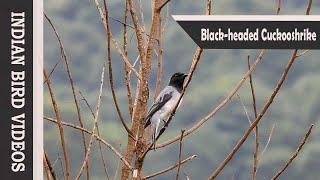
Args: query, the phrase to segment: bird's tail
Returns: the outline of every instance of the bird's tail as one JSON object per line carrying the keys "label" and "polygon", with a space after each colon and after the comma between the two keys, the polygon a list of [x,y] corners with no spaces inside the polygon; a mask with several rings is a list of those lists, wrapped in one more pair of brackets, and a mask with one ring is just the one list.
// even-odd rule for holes
{"label": "bird's tail", "polygon": [[156,125],[153,129],[152,139],[153,147],[154,152],[156,149],[156,139],[158,128]]}
{"label": "bird's tail", "polygon": [[156,146],[156,131],[154,131],[152,137],[153,149],[155,152]]}

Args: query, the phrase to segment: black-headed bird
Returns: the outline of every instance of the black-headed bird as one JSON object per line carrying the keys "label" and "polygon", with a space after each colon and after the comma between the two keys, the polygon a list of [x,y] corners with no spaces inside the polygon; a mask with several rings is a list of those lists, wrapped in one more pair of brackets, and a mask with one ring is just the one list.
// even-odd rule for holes
{"label": "black-headed bird", "polygon": [[[148,114],[146,117],[146,122],[144,128],[146,128],[150,125],[151,125],[152,137],[151,136],[152,140],[154,151],[155,149],[155,143],[156,137],[160,123],[161,121],[166,122],[170,116],[180,97],[183,87],[184,82],[185,78],[189,75],[178,72],[172,75],[168,86],[165,87],[159,94],[148,112]],[[180,103],[182,102],[181,100]]]}

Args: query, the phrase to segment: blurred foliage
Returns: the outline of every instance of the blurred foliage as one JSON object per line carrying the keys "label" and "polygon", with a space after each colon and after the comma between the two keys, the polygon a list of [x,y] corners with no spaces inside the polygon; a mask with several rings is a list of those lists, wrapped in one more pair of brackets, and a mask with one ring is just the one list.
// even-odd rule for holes
{"label": "blurred foliage", "polygon": [[[297,60],[274,103],[263,119],[260,125],[260,143],[262,149],[268,138],[272,124],[276,123],[275,129],[269,147],[261,160],[257,179],[269,179],[294,151],[308,126],[319,121],[320,117],[320,85],[319,81],[320,73],[320,51],[312,50]],[[45,0],[45,11],[52,19],[64,43],[71,66],[76,88],[84,94],[93,109],[96,105],[100,73],[106,59],[105,42],[105,34],[93,2],[86,0]],[[190,87],[187,91],[183,103],[169,128],[160,141],[179,134],[181,129],[187,129],[219,104],[227,94],[236,84],[247,70],[246,56],[250,55],[252,62],[258,54],[258,50],[205,50],[202,57]],[[191,179],[205,179],[209,174],[225,157],[249,125],[238,99],[234,98],[229,104],[212,118],[198,131],[184,140],[183,158],[193,154],[198,154],[196,160],[183,166],[181,171],[188,174]],[[164,35],[164,77],[162,83],[162,88],[166,85],[171,74],[177,71],[185,72],[189,69],[195,45],[185,32],[169,17]],[[269,96],[290,55],[290,50],[268,50],[264,59],[253,74],[259,111]],[[316,126],[310,139],[300,155],[281,177],[281,179],[299,179],[312,180],[319,179],[320,128]],[[105,82],[103,101],[99,121],[102,137],[118,148],[125,149],[126,141],[126,136],[119,122],[112,100],[107,78]],[[275,8],[275,1],[245,0],[241,1],[233,0],[213,0],[214,14],[274,14]],[[75,108],[63,61],[62,60],[52,76],[53,84],[64,121],[78,124]],[[254,140],[251,135],[218,179],[237,179],[246,180],[250,178]],[[170,164],[176,163],[178,158],[178,142],[168,147],[149,153],[146,159],[145,175],[166,167]],[[123,72],[123,62],[113,48],[113,65],[116,88],[122,111],[125,115],[129,124],[129,118]],[[73,176],[78,172],[83,155],[80,132],[66,127],[66,137],[72,164]],[[44,27],[45,49],[45,68],[50,71],[54,64],[61,59],[57,41],[48,23],[45,21]],[[53,163],[61,154],[56,125],[45,121],[44,134],[45,149],[49,154],[50,159]],[[170,14],[203,14],[205,2],[188,0],[180,1],[173,0],[169,7]],[[281,14],[304,14],[307,0],[286,0],[282,2]],[[90,170],[94,180],[104,179],[103,166],[96,146],[90,156]],[[111,16],[118,19],[123,19],[123,1],[112,0],[108,1]],[[245,83],[239,92],[249,112],[251,118],[253,117],[249,84]],[[129,56],[132,61],[136,59],[137,54],[134,31],[129,28]],[[93,119],[91,114],[84,102],[80,100],[82,114],[86,128],[91,129]],[[115,173],[118,161],[106,147],[104,152],[107,158],[109,171],[112,177]],[[48,89],[44,87],[44,112],[46,116],[54,117]],[[150,23],[150,1],[143,0],[145,22],[148,30]],[[122,25],[112,20],[111,27],[119,42],[121,42]],[[157,179],[173,179],[176,170],[158,177]],[[312,7],[312,14],[318,13],[320,9],[320,1],[315,1]],[[150,81],[151,93],[155,85],[156,70],[153,70]],[[60,163],[55,163],[55,168],[59,177],[63,177]]]}

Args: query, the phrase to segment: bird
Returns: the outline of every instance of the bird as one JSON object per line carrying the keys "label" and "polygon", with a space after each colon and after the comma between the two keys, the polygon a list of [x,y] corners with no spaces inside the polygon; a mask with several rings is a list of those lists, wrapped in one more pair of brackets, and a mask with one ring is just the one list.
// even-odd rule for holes
{"label": "bird", "polygon": [[[162,120],[165,124],[168,119],[174,108],[179,100],[181,93],[183,89],[184,80],[189,75],[179,72],[172,74],[169,83],[159,94],[151,106],[145,119],[145,124],[144,128],[146,129],[150,124],[152,132],[152,137],[151,137],[153,145],[153,149],[155,150],[155,145],[156,137],[160,123]],[[178,107],[179,107],[182,101],[181,99]]]}

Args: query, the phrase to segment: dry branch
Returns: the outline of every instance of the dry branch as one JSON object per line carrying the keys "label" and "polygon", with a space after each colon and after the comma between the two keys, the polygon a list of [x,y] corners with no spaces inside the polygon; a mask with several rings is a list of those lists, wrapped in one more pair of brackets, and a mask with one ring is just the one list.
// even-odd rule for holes
{"label": "dry branch", "polygon": [[314,124],[312,124],[309,128],[300,144],[296,150],[285,165],[280,169],[276,175],[271,178],[271,180],[275,180],[278,179],[279,176],[284,172],[297,156],[303,147],[310,135],[314,126]]}
{"label": "dry branch", "polygon": [[[128,58],[120,47],[118,43],[114,37],[110,28],[110,36],[111,40],[113,43],[116,49],[121,56],[124,61],[130,69],[130,70],[134,72],[138,79],[140,80],[142,79],[141,75],[134,67],[130,62],[129,58]],[[107,31],[107,29],[105,26],[106,31]],[[104,23],[106,27],[105,21]]]}
{"label": "dry branch", "polygon": [[[257,126],[255,128],[255,146],[253,156],[253,167],[252,176],[252,180],[256,180],[257,171],[258,163],[259,144],[259,132],[258,123]],[[254,88],[253,83],[252,73],[251,75],[250,73],[249,78],[250,86],[252,98],[252,104],[254,112],[254,117],[256,120],[257,116],[257,112],[256,101]],[[247,60],[248,68],[249,70],[250,68],[250,57],[249,55]]]}
{"label": "dry branch", "polygon": [[281,0],[278,0],[277,3],[276,10],[276,14],[279,15],[281,8]]}
{"label": "dry branch", "polygon": [[47,180],[56,180],[56,178],[53,168],[49,159],[46,152],[44,152],[44,156],[43,159],[44,163],[44,167],[47,178]]}
{"label": "dry branch", "polygon": [[[203,49],[199,47],[197,47],[193,57],[192,63],[189,71],[187,79],[180,96],[178,101],[173,109],[170,116],[164,125],[160,130],[158,136],[157,134],[156,142],[160,137],[165,131],[172,119],[182,99],[187,88],[191,82],[193,75],[202,55]],[[205,13],[206,15],[210,15],[211,6],[211,0],[207,0],[206,8]],[[151,148],[155,142],[153,142],[142,155],[141,158],[142,159],[144,158]],[[179,140],[180,136],[179,137],[178,135],[177,140]],[[208,8],[209,6],[210,8]]]}
{"label": "dry branch", "polygon": [[[83,127],[83,123],[82,121],[80,109],[76,92],[74,82],[72,76],[71,69],[68,58],[67,58],[65,49],[61,39],[57,31],[50,18],[45,14],[44,15],[45,17],[49,23],[52,28],[59,43],[61,55],[63,60],[64,60],[68,77],[72,92],[78,118],[79,123],[81,127]],[[81,132],[83,145],[84,147],[84,151],[83,153],[85,157],[85,149],[87,149],[86,142],[86,140],[83,132]],[[87,176],[87,180],[89,180],[89,163],[87,163],[86,168]]]}
{"label": "dry branch", "polygon": [[297,57],[299,57],[305,54],[311,50],[309,49],[302,51],[301,53],[297,54]]}
{"label": "dry branch", "polygon": [[[128,105],[130,117],[132,118],[133,108],[132,90],[131,89],[131,77],[129,72],[129,68],[127,64],[125,63],[124,62],[125,78],[125,84],[127,91]],[[123,50],[126,56],[128,56],[128,49],[127,44],[128,46],[127,31],[127,26],[124,24],[123,27]],[[124,23],[126,23],[127,23],[127,19],[129,12],[128,6],[128,2],[126,1],[125,5],[124,18]],[[135,66],[134,63],[133,66]]]}
{"label": "dry branch", "polygon": [[[135,151],[136,155],[135,167],[138,172],[138,177],[140,177],[143,164],[144,158],[140,158],[143,153],[144,153],[145,149],[145,144],[143,138],[145,118],[147,111],[147,104],[149,96],[149,89],[148,84],[151,69],[153,50],[154,41],[158,32],[160,23],[160,17],[161,19],[160,12],[155,8],[154,7],[153,12],[152,22],[150,29],[150,34],[149,38],[147,42],[145,55],[142,57],[140,52],[141,65],[141,69],[140,69],[142,77],[142,81],[140,81],[138,92],[137,100],[137,104],[134,112],[132,128],[134,128],[136,133],[137,133],[138,139],[137,143],[133,144],[133,142],[128,141],[128,145],[127,158],[131,153],[132,158],[132,151]],[[156,7],[160,0],[156,0],[153,6]],[[128,0],[130,5],[130,9],[132,10],[132,0]],[[138,42],[140,41],[137,29],[136,27],[136,31]],[[122,174],[126,176],[127,172],[124,170]],[[134,19],[134,16],[131,17]],[[140,47],[137,48],[140,49]]]}
{"label": "dry branch", "polygon": [[154,173],[150,175],[144,177],[141,179],[149,179],[159,175],[165,173],[174,169],[178,167],[180,163],[180,165],[182,165],[192,160],[196,157],[197,157],[197,155],[193,155],[191,156],[186,159],[167,168],[160,171]]}
{"label": "dry branch", "polygon": [[[270,143],[274,130],[276,124],[275,122],[272,126],[271,130],[266,143],[265,146],[262,151],[259,157],[259,161],[260,161],[267,149]],[[258,165],[257,169],[259,167]]]}
{"label": "dry branch", "polygon": [[237,143],[232,150],[228,155],[224,161],[219,164],[219,165],[213,172],[209,177],[208,179],[215,179],[220,173],[228,163],[233,157],[234,155],[239,149],[246,140],[251,132],[256,126],[260,121],[272,103],[275,97],[279,91],[292,65],[296,59],[297,50],[294,50],[284,71],[280,77],[272,94],[269,99],[266,103],[261,111],[258,116],[249,128],[244,134],[240,140]]}
{"label": "dry branch", "polygon": [[[135,11],[133,1],[131,0],[127,0],[128,6],[135,29],[135,31],[137,42],[137,46],[140,58],[140,73],[142,77],[140,81],[138,82],[137,83],[136,95],[135,100],[135,105],[133,109],[132,116],[132,121],[131,130],[134,135],[138,135],[138,129],[143,129],[138,127],[141,125],[140,119],[142,119],[142,115],[145,110],[146,103],[148,98],[147,96],[148,92],[147,86],[147,80],[149,76],[147,64],[145,62],[144,42],[143,38],[142,29],[138,21],[138,18]],[[138,141],[133,141],[132,139],[128,138],[126,155],[125,157],[127,161],[131,161],[132,159],[133,154],[136,148],[137,143],[139,142],[139,138],[138,137]],[[124,180],[128,179],[129,175],[129,169],[125,166],[123,166],[122,169],[121,179]],[[150,32],[150,39],[152,39],[152,32]]]}
{"label": "dry branch", "polygon": [[69,158],[67,150],[66,143],[64,135],[64,131],[61,122],[61,117],[59,108],[57,103],[55,94],[52,88],[51,81],[48,77],[46,70],[43,70],[44,78],[46,79],[46,83],[48,87],[51,99],[52,104],[54,109],[54,111],[57,121],[57,125],[58,127],[60,140],[64,158],[65,168],[64,170],[66,174],[65,173],[65,178],[66,180],[70,180],[70,167]]}
{"label": "dry branch", "polygon": [[[112,33],[111,28],[110,31],[110,36],[111,40],[113,43],[116,49],[119,53],[121,55],[122,59],[135,74],[139,80],[141,80],[141,76],[138,72],[131,64],[129,59],[125,54],[115,39]],[[94,0],[95,5],[99,13],[103,26],[105,30],[106,35],[107,33],[107,26],[105,17],[101,8],[99,4],[98,0]]]}
{"label": "dry branch", "polygon": [[133,1],[131,0],[127,0],[129,7],[129,8],[131,15],[135,30],[136,34],[137,41],[137,45],[140,57],[143,59],[145,55],[144,51],[144,47],[143,36],[142,29],[139,23],[138,16],[136,14],[135,7],[134,9]]}
{"label": "dry branch", "polygon": [[181,130],[181,134],[179,146],[179,157],[178,155],[179,158],[178,163],[178,167],[177,171],[176,180],[179,180],[179,176],[181,164],[182,149],[182,145],[183,135],[185,131],[186,130]]}
{"label": "dry branch", "polygon": [[309,0],[308,3],[306,10],[306,15],[310,15],[312,4],[313,0]]}
{"label": "dry branch", "polygon": [[[117,167],[115,172],[114,179],[115,180],[117,179],[118,173],[121,166],[121,161],[120,158],[117,164]],[[121,143],[120,145],[120,152],[121,150]]]}
{"label": "dry branch", "polygon": [[[61,121],[61,124],[68,127],[82,131],[92,136],[92,135],[99,141],[109,148],[129,169],[133,169],[133,168],[130,164],[130,163],[126,161],[123,155],[115,148],[109,143],[105,140],[96,134],[95,134],[88,130],[79,126],[70,123],[64,122],[66,121]],[[46,120],[57,124],[58,122],[57,120],[52,118],[46,117],[43,118]]]}
{"label": "dry branch", "polygon": [[246,117],[249,123],[250,126],[252,123],[248,113],[247,108],[246,108],[240,95],[238,93],[236,94],[239,100],[240,104],[243,108],[244,114]]}
{"label": "dry branch", "polygon": [[92,130],[92,134],[90,138],[90,140],[88,146],[86,150],[85,157],[83,161],[82,165],[75,179],[78,180],[81,176],[82,172],[86,165],[88,161],[89,156],[91,149],[92,146],[95,138],[95,134],[96,132],[99,115],[100,105],[101,105],[102,95],[104,82],[104,78],[105,64],[102,69],[101,77],[100,82],[100,87],[98,97],[98,101],[96,106],[95,117]]}
{"label": "dry branch", "polygon": [[160,2],[156,7],[159,12],[166,4],[170,2],[170,0],[161,0]]}
{"label": "dry branch", "polygon": [[[107,40],[106,44],[107,50],[107,58],[109,77],[109,81],[113,99],[116,109],[117,112],[120,120],[125,129],[128,133],[129,137],[135,139],[135,138],[131,131],[126,124],[120,109],[115,92],[113,80],[112,65],[112,61],[110,44],[111,36],[111,30],[109,24],[109,18],[108,9],[106,3],[106,1],[104,1],[104,6],[105,16],[107,16],[103,19],[105,19],[104,25],[105,23],[107,34]],[[120,47],[119,49],[121,50]]]}
{"label": "dry branch", "polygon": [[[102,148],[101,142],[99,140],[99,150],[100,154],[104,169],[104,171],[108,180],[110,179],[109,173],[108,172],[107,165],[104,155]],[[81,96],[83,101],[84,101],[91,113],[93,117],[94,120],[95,116],[95,115],[93,110],[87,100],[79,90],[80,97]],[[100,138],[100,136],[99,123],[97,123],[97,133]],[[82,132],[84,133],[83,130]]]}
{"label": "dry branch", "polygon": [[[187,136],[191,134],[197,130],[208,120],[212,117],[228,103],[240,88],[251,73],[253,72],[257,65],[258,64],[261,62],[265,53],[265,50],[261,50],[261,51],[255,62],[238,83],[235,87],[221,103],[214,109],[210,112],[203,118],[200,120],[189,129],[185,132],[184,136]],[[162,143],[157,145],[156,148],[161,148],[171,144],[178,140],[180,136],[176,136]]]}
{"label": "dry branch", "polygon": [[158,95],[160,91],[161,86],[161,82],[163,71],[163,49],[162,44],[163,32],[165,31],[162,31],[162,22],[160,18],[160,20],[158,32],[158,40],[157,63],[157,69],[156,86],[154,92],[154,101]]}

